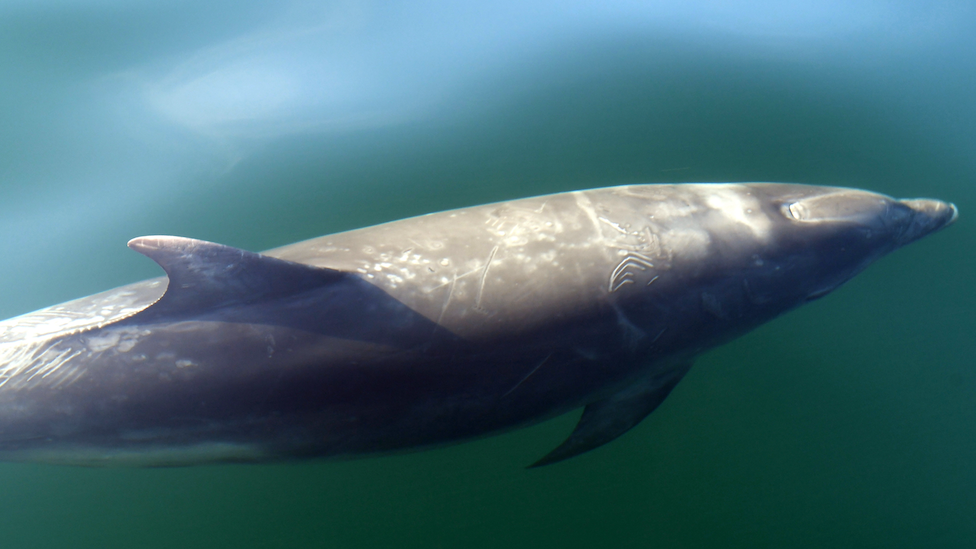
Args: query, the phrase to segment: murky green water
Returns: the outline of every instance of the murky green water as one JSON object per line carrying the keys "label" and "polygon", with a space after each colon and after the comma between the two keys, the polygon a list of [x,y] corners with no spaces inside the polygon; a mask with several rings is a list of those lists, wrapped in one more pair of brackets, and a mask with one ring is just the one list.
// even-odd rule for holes
{"label": "murky green water", "polygon": [[704,357],[661,408],[625,437],[589,454],[539,471],[522,469],[560,442],[576,422],[569,416],[511,434],[435,451],[349,462],[143,470],[0,464],[0,547],[579,547],[970,547],[976,544],[976,234],[972,220],[976,214],[976,11],[961,4],[877,3],[854,8],[842,3],[636,5],[502,4],[482,8],[349,2],[319,8],[302,3],[41,2],[0,5],[0,315],[4,318],[157,274],[156,265],[124,247],[130,237],[157,233],[191,236],[255,250],[425,212],[542,193],[624,183],[765,180],[855,186],[904,197],[924,195],[954,201],[962,213],[956,225],[886,258],[840,290]]}

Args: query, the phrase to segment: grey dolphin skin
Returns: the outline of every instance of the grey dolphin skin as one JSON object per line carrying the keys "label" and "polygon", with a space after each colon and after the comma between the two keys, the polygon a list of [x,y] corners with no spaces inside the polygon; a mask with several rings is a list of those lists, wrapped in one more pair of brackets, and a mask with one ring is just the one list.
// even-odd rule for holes
{"label": "grey dolphin skin", "polygon": [[0,459],[88,465],[160,466],[366,455],[430,447],[514,429],[585,406],[578,425],[566,441],[535,464],[549,464],[589,451],[625,433],[661,404],[698,355],[808,301],[824,296],[885,254],[951,224],[958,214],[954,205],[934,200],[900,200],[860,190],[792,184],[739,184],[637,185],[564,193],[437,213],[309,240],[259,254],[192,239],[164,236],[136,238],[128,246],[156,261],[169,277],[138,283],[0,322]]}

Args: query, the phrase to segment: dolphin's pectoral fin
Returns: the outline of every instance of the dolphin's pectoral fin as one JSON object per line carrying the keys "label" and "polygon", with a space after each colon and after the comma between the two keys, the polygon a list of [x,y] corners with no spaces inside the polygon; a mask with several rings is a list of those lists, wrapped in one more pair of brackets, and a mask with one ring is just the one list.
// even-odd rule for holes
{"label": "dolphin's pectoral fin", "polygon": [[257,302],[295,294],[338,281],[345,276],[344,272],[296,263],[210,242],[173,236],[147,236],[131,240],[127,246],[157,262],[167,274],[169,281],[165,294],[152,306],[145,311],[155,315],[211,310],[226,306]]}
{"label": "dolphin's pectoral fin", "polygon": [[690,363],[675,370],[672,376],[665,379],[654,378],[645,389],[636,392],[632,386],[622,392],[603,400],[587,405],[575,429],[563,443],[528,468],[532,468],[559,462],[594,449],[615,439],[634,427],[662,403],[689,369]]}

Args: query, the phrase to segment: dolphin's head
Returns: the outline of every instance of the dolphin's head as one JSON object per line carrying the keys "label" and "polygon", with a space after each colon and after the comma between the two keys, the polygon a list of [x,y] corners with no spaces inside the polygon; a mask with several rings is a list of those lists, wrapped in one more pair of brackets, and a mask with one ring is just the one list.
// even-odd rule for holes
{"label": "dolphin's head", "polygon": [[747,186],[762,203],[767,216],[773,221],[770,239],[762,254],[762,265],[753,273],[761,276],[750,282],[756,292],[772,292],[800,303],[818,298],[835,289],[885,254],[948,226],[957,218],[957,208],[950,203],[929,199],[898,200],[884,195],[855,189],[784,184],[751,184]]}

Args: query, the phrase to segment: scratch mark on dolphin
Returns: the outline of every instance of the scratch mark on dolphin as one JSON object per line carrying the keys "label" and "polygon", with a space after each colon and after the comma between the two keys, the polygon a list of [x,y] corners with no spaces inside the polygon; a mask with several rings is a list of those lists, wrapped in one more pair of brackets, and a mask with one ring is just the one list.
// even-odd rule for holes
{"label": "scratch mark on dolphin", "polygon": [[[636,252],[629,252],[614,269],[611,274],[608,287],[608,291],[612,293],[616,291],[626,284],[633,283],[633,279],[634,273],[627,269],[633,267],[641,271],[645,271],[650,268],[654,267],[649,258]],[[656,276],[651,282],[657,278]]]}
{"label": "scratch mark on dolphin", "polygon": [[[437,325],[441,325],[441,322],[448,308],[455,290],[456,284],[458,277],[456,271],[453,275],[450,285],[447,298],[443,306],[440,314],[437,320]],[[436,331],[436,325],[435,328]]]}
{"label": "scratch mark on dolphin", "polygon": [[478,267],[478,268],[471,270],[459,275],[455,272],[454,276],[453,281],[448,281],[433,287],[425,291],[425,293],[429,293],[454,283],[455,281],[466,277],[484,270],[483,267]]}
{"label": "scratch mark on dolphin", "polygon": [[582,192],[578,191],[572,193],[577,205],[586,215],[590,220],[596,230],[597,236],[602,238],[601,227],[593,205],[589,198]]}
{"label": "scratch mark on dolphin", "polygon": [[524,376],[523,376],[519,382],[508,391],[501,396],[502,399],[512,393],[516,389],[532,375],[547,361],[550,359],[553,353],[551,351],[546,357]]}
{"label": "scratch mark on dolphin", "polygon": [[620,224],[613,222],[606,218],[601,216],[602,217],[598,217],[598,220],[603,222],[610,226],[614,229],[622,234],[627,235],[629,234],[627,230],[623,228]]}
{"label": "scratch mark on dolphin", "polygon": [[477,309],[481,309],[481,305],[487,274],[494,257],[498,250],[498,246],[494,246],[491,251],[489,256],[486,262],[480,278],[479,290],[476,298],[475,307]]}

